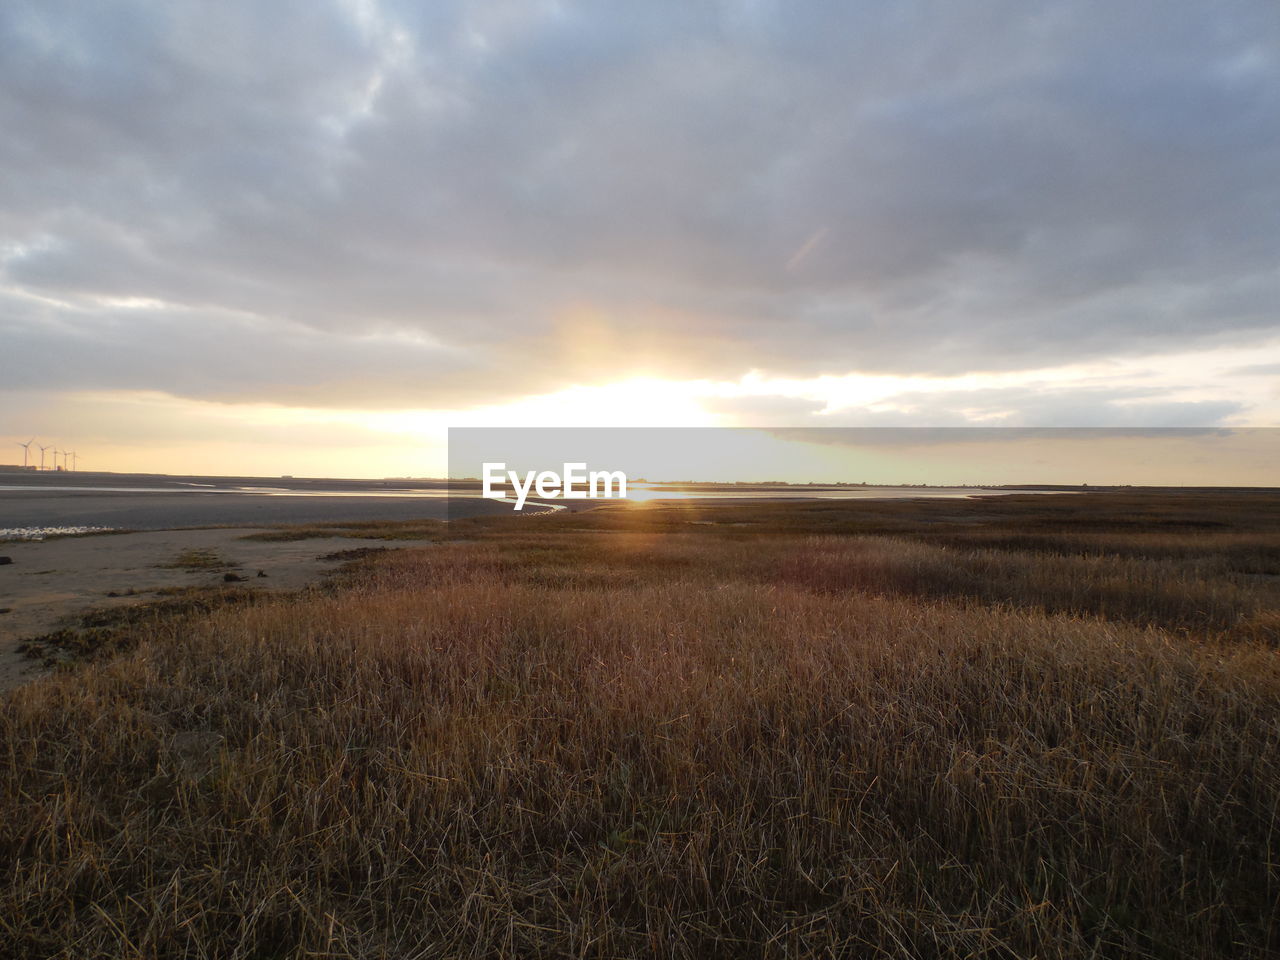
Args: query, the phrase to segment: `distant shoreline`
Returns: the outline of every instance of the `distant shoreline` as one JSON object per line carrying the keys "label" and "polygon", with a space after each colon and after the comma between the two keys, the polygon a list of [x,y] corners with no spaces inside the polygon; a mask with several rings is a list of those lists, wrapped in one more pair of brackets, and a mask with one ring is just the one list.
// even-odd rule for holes
{"label": "distant shoreline", "polygon": [[[156,530],[228,525],[259,526],[302,523],[399,521],[421,519],[441,520],[514,514],[510,504],[479,497],[479,485],[464,481],[180,476],[20,470],[0,473],[0,533],[35,528],[87,527],[120,530]],[[1041,485],[1005,486],[913,486],[813,484],[733,484],[687,483],[653,484],[632,483],[630,502],[713,500],[739,503],[772,501],[953,499],[1024,494],[1078,494],[1119,489],[1156,493],[1257,493],[1269,488],[1115,488]],[[593,500],[539,502],[531,498],[522,516],[558,509],[584,510],[601,504]]]}
{"label": "distant shoreline", "polygon": [[[182,492],[233,492],[265,493],[270,491],[324,493],[358,492],[369,495],[403,496],[415,493],[437,492],[441,497],[451,491],[480,490],[479,478],[450,479],[433,477],[364,478],[124,473],[101,471],[41,471],[0,464],[0,491],[18,486],[57,487],[96,487],[112,485]],[[1125,490],[1163,492],[1263,492],[1280,490],[1280,486],[1186,486],[1110,484],[988,483],[869,483],[842,481],[791,483],[783,481],[653,481],[635,477],[630,485],[654,491],[691,492],[736,491],[839,491],[916,489],[920,490],[1075,491],[1112,491]]]}

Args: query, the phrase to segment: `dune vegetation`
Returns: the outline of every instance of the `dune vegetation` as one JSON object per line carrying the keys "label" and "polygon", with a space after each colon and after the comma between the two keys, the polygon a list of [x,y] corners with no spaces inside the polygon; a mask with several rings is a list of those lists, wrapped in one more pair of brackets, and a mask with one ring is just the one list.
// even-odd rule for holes
{"label": "dune vegetation", "polygon": [[1280,953],[1280,501],[1273,495],[1100,494],[955,502],[609,506],[588,512],[458,522],[438,544],[362,554],[323,590],[134,621],[108,648],[0,700],[0,957],[1038,957],[1268,957]]}

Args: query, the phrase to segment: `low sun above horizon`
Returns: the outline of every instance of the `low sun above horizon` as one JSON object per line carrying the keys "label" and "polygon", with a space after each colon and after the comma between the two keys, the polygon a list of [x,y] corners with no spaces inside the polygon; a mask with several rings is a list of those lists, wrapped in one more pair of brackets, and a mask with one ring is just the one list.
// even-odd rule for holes
{"label": "low sun above horizon", "polygon": [[87,470],[381,477],[440,473],[449,426],[1254,428],[1280,425],[1280,276],[1274,267],[1280,224],[1273,172],[1280,158],[1280,25],[1262,0],[1165,14],[1140,4],[1043,12],[929,3],[897,11],[868,4],[535,4],[323,2],[276,14],[240,0],[215,6],[108,4],[99,9],[19,1],[1,12],[6,149],[0,152],[0,424],[14,462],[31,438],[79,453]]}

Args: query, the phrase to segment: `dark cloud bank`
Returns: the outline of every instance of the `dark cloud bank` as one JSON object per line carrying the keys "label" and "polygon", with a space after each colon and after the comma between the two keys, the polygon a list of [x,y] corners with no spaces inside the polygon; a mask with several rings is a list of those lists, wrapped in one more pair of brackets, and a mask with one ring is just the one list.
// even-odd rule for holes
{"label": "dark cloud bank", "polygon": [[159,389],[186,396],[349,405],[446,405],[640,372],[733,378],[752,368],[788,375],[861,372],[936,373],[1029,368],[1091,357],[1256,341],[1280,326],[1280,7],[1270,0],[1212,3],[481,3],[13,2],[0,6],[0,339],[0,372],[11,386]]}

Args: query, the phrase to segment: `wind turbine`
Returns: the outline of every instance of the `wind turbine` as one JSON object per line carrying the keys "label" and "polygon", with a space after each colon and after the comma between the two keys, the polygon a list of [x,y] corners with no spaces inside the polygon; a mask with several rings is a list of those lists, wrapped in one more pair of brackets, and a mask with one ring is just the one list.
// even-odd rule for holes
{"label": "wind turbine", "polygon": [[35,438],[33,438],[24,443],[19,441],[17,445],[21,446],[24,450],[23,470],[28,469],[28,457],[29,447],[35,442]]}
{"label": "wind turbine", "polygon": [[69,455],[71,459],[71,470],[74,472],[76,469],[76,464],[78,457],[77,453],[73,450]]}
{"label": "wind turbine", "polygon": [[48,446],[37,444],[41,451],[40,470],[43,471],[44,469],[44,456],[46,450],[52,449],[52,445]]}

